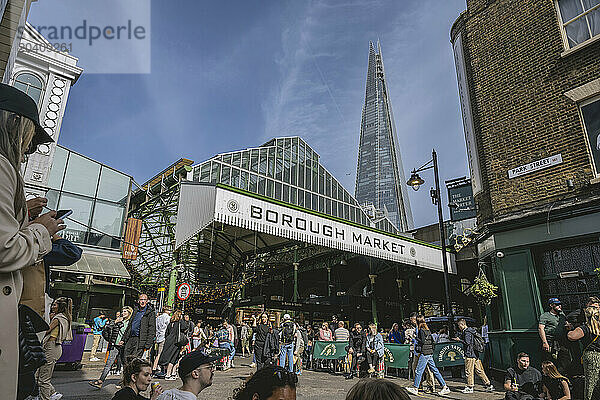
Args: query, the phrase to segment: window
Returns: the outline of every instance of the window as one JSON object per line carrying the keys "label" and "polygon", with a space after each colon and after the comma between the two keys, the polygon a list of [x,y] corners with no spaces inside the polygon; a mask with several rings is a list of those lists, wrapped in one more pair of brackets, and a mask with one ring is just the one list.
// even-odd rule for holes
{"label": "window", "polygon": [[574,47],[600,34],[600,0],[558,0],[558,5],[560,14],[562,30],[566,40],[568,49]]}
{"label": "window", "polygon": [[37,77],[30,73],[22,73],[17,76],[14,83],[15,87],[20,90],[27,94],[34,99],[35,102],[39,104],[43,87],[42,81]]}
{"label": "window", "polygon": [[201,170],[199,180],[199,182],[209,182],[210,176],[210,162],[206,162],[201,166]]}
{"label": "window", "polygon": [[596,168],[596,174],[600,174],[600,98],[596,98],[590,102],[585,103],[581,106],[581,110],[584,123],[584,128],[588,137],[590,145],[592,157]]}
{"label": "window", "polygon": [[119,204],[126,205],[128,193],[129,193],[130,179],[128,176],[106,167],[102,167],[97,197],[101,199],[121,203]]}
{"label": "window", "polygon": [[220,182],[227,185],[230,185],[230,175],[231,167],[224,165],[221,170],[221,175]]}
{"label": "window", "polygon": [[95,228],[104,233],[113,236],[120,236],[123,223],[125,207],[106,202],[97,201],[94,210],[92,221],[92,227]]}
{"label": "window", "polygon": [[96,195],[96,191],[100,169],[100,164],[94,162],[88,159],[71,152],[67,166],[67,170],[62,190],[74,193],[93,197]]}
{"label": "window", "polygon": [[62,185],[63,178],[67,161],[68,153],[65,149],[57,146],[55,152],[54,160],[50,171],[49,176],[48,184],[50,188],[60,190]]}

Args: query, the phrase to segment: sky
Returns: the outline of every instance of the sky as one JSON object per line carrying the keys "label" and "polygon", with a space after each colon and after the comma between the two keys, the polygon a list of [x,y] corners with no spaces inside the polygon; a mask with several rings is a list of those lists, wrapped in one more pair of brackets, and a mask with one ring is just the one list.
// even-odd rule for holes
{"label": "sky", "polygon": [[[84,72],[71,90],[59,138],[60,144],[131,175],[140,185],[181,157],[199,163],[219,153],[259,146],[272,137],[300,135],[321,157],[321,162],[350,192],[354,192],[361,115],[364,99],[369,42],[380,40],[388,87],[396,125],[405,175],[430,160],[433,147],[438,153],[441,181],[469,175],[453,56],[449,35],[452,24],[466,7],[465,0],[263,0],[259,1],[151,0],[151,72],[144,74],[100,74]],[[421,174],[427,183],[418,191],[408,191],[416,227],[437,222],[436,208],[431,204],[428,188],[434,184],[432,170]],[[28,20],[35,26],[43,25],[59,9],[54,0],[33,3]],[[444,214],[448,218],[447,191],[443,189]]]}

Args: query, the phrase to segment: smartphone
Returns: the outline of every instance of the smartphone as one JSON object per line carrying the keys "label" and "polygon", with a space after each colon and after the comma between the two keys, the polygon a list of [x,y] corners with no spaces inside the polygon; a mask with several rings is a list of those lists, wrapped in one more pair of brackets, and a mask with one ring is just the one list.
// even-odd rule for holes
{"label": "smartphone", "polygon": [[55,219],[63,219],[69,216],[73,213],[73,210],[57,210],[56,214]]}

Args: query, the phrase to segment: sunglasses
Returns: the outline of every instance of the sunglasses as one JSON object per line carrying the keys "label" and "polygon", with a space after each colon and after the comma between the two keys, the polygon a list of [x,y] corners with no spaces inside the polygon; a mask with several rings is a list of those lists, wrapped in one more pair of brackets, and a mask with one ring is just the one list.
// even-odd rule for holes
{"label": "sunglasses", "polygon": [[279,366],[275,366],[277,367],[274,367],[274,376],[277,376],[280,381],[285,384],[289,383],[295,385],[297,384],[298,380],[298,378],[296,374],[289,371]]}

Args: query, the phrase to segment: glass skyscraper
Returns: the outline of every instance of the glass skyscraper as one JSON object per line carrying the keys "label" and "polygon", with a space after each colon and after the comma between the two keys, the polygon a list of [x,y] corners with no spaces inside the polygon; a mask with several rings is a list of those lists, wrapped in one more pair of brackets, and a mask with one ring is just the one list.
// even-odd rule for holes
{"label": "glass skyscraper", "polygon": [[391,104],[385,76],[380,44],[377,42],[377,50],[370,41],[368,68],[366,86],[365,102],[362,114],[360,140],[358,156],[355,198],[368,213],[373,214],[374,219],[387,217],[396,227],[400,231],[404,232],[413,228],[413,219],[407,192]]}

